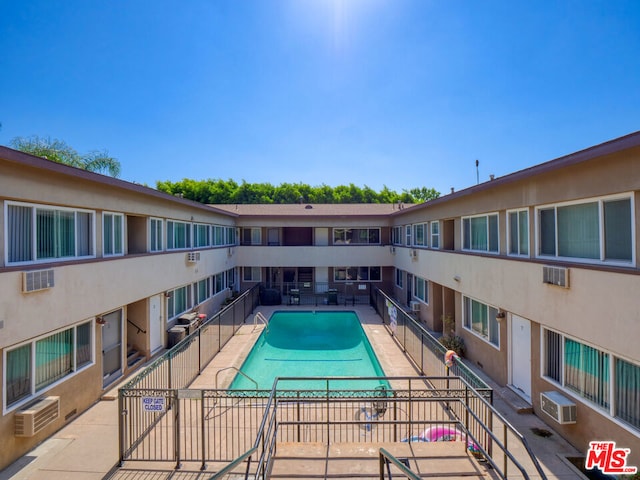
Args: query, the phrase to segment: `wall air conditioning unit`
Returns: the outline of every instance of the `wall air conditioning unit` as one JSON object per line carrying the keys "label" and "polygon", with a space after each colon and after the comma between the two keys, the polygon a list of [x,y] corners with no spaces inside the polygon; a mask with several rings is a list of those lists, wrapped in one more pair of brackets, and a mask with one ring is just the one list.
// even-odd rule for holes
{"label": "wall air conditioning unit", "polygon": [[541,410],[547,414],[560,424],[572,424],[576,423],[577,413],[576,408],[577,410],[576,404],[571,401],[556,391],[549,391],[547,392],[541,392]]}
{"label": "wall air conditioning unit", "polygon": [[232,247],[229,247],[227,253],[228,256],[231,257],[233,255],[234,251]]}
{"label": "wall air conditioning unit", "polygon": [[411,311],[414,312],[419,312],[420,310],[420,302],[416,301],[411,301],[410,303]]}
{"label": "wall air conditioning unit", "polygon": [[187,262],[190,263],[196,263],[200,261],[200,252],[188,252],[187,255]]}
{"label": "wall air conditioning unit", "polygon": [[23,282],[22,293],[29,293],[52,288],[54,285],[54,269],[45,269],[47,270],[42,270],[23,272]]}
{"label": "wall air conditioning unit", "polygon": [[565,267],[549,266],[543,266],[543,283],[559,286],[565,288],[569,288],[569,269]]}
{"label": "wall air conditioning unit", "polygon": [[412,260],[416,260],[418,257],[418,253],[417,249],[410,249],[409,251],[409,255]]}
{"label": "wall air conditioning unit", "polygon": [[20,437],[32,437],[60,417],[60,397],[56,396],[51,396],[40,399],[30,406],[16,412],[15,417],[15,436]]}
{"label": "wall air conditioning unit", "polygon": [[396,247],[394,246],[390,246],[390,252],[391,254],[395,254],[396,252]]}

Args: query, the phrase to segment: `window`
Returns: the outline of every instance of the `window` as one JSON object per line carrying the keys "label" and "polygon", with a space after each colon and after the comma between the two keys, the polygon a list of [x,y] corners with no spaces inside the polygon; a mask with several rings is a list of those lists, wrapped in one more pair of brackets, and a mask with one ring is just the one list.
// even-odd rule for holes
{"label": "window", "polygon": [[168,321],[176,317],[189,310],[193,307],[192,290],[192,285],[182,286],[171,291],[168,299],[167,300],[167,319]]}
{"label": "window", "polygon": [[402,227],[400,226],[396,226],[394,227],[393,227],[391,232],[392,234],[392,244],[397,245],[402,245]]}
{"label": "window", "polygon": [[495,253],[499,253],[498,230],[498,214],[492,214],[480,216],[462,218],[463,228],[463,250],[483,251]]}
{"label": "window", "polygon": [[261,245],[262,241],[261,240],[261,228],[242,228],[242,243],[245,245]]}
{"label": "window", "polygon": [[5,235],[7,246],[7,264],[21,263],[94,256],[94,212],[61,208],[8,203],[7,208]]}
{"label": "window", "polygon": [[403,271],[399,269],[396,268],[395,271],[395,283],[398,288],[403,288]]}
{"label": "window", "polygon": [[215,246],[219,246],[224,245],[225,234],[224,227],[220,226],[214,226],[214,244]]}
{"label": "window", "polygon": [[359,281],[381,281],[381,267],[377,266],[372,266],[366,267],[334,267],[334,281],[339,282],[348,281],[346,282]]}
{"label": "window", "polygon": [[123,226],[124,222],[124,217],[122,214],[108,213],[103,213],[103,255],[108,256],[123,255],[124,251],[123,247],[124,243],[124,230]]}
{"label": "window", "polygon": [[196,299],[194,303],[199,304],[207,300],[211,295],[211,277],[198,281],[196,285]]}
{"label": "window", "polygon": [[439,222],[437,221],[432,221],[434,222],[430,222],[431,232],[431,247],[435,249],[439,249],[440,248],[439,243],[440,234],[439,233]]}
{"label": "window", "polygon": [[167,249],[181,249],[190,248],[191,240],[191,234],[190,223],[168,220],[167,223]]}
{"label": "window", "polygon": [[414,224],[413,227],[413,245],[420,246],[428,246],[427,237],[428,228],[428,224]]}
{"label": "window", "polygon": [[73,327],[62,330],[6,351],[4,363],[5,367],[4,376],[5,380],[6,402],[5,407],[15,406],[40,393],[50,386],[73,374],[93,362],[93,343],[91,321]]}
{"label": "window", "polygon": [[499,328],[499,324],[496,318],[498,311],[496,308],[467,297],[463,297],[463,323],[464,327],[473,332],[496,347],[500,348]]}
{"label": "window", "polygon": [[627,423],[635,427],[640,429],[640,366],[632,364],[622,359],[615,359],[615,385],[614,389],[615,395],[615,416]]}
{"label": "window", "polygon": [[411,225],[406,225],[405,228],[405,241],[407,246],[411,246],[412,238],[412,229]]}
{"label": "window", "polygon": [[546,207],[542,207],[537,210],[539,251],[539,256],[547,256],[608,262],[623,262],[628,263],[633,261],[632,233],[633,227],[631,198],[617,198],[595,200],[587,202]]}
{"label": "window", "polygon": [[257,282],[261,281],[261,271],[260,267],[243,267],[243,281],[250,282]]}
{"label": "window", "polygon": [[413,293],[414,297],[428,304],[428,281],[418,276],[414,276],[414,291]]}
{"label": "window", "polygon": [[235,273],[235,269],[230,269],[226,271],[226,278],[227,282],[226,284],[228,288],[234,289],[235,285],[235,278],[236,274]]}
{"label": "window", "polygon": [[205,224],[195,224],[193,227],[194,233],[193,231],[194,239],[194,247],[206,247],[211,245],[210,237],[210,226]]}
{"label": "window", "polygon": [[226,245],[235,245],[236,243],[236,231],[235,227],[225,227],[225,231]]}
{"label": "window", "polygon": [[510,255],[519,255],[528,256],[529,252],[529,235],[528,214],[528,210],[520,210],[518,211],[512,211],[508,213],[508,246]]}
{"label": "window", "polygon": [[380,228],[333,228],[333,243],[337,245],[340,244],[380,244]]}
{"label": "window", "polygon": [[545,329],[543,333],[543,370],[545,377],[595,406],[635,428],[640,430],[640,366],[574,339],[553,331]]}
{"label": "window", "polygon": [[225,288],[224,281],[225,277],[223,272],[219,273],[214,276],[215,283],[215,287],[214,294],[216,294],[222,292]]}
{"label": "window", "polygon": [[154,218],[150,218],[150,251],[154,252],[163,250],[163,220]]}

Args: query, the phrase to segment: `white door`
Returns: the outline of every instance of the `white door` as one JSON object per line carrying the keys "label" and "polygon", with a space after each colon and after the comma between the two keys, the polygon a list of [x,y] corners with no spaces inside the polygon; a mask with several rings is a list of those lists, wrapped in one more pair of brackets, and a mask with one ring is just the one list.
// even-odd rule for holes
{"label": "white door", "polygon": [[511,315],[511,386],[529,400],[531,399],[531,324],[529,320],[515,315]]}
{"label": "white door", "polygon": [[101,329],[102,333],[102,346],[103,350],[102,354],[103,368],[103,387],[108,385],[122,375],[122,317],[122,310],[118,310],[103,316],[104,324]]}
{"label": "white door", "polygon": [[149,302],[150,350],[152,353],[163,347],[162,313],[161,304],[162,306],[162,300],[160,295],[150,297]]}

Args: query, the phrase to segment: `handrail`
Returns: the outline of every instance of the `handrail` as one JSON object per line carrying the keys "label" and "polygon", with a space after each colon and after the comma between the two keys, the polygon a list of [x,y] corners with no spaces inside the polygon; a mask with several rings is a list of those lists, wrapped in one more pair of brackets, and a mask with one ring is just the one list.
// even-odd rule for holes
{"label": "handrail", "polygon": [[266,329],[268,330],[268,325],[269,325],[268,321],[265,317],[261,312],[257,312],[255,316],[254,317],[254,326],[252,330],[253,332],[257,326],[258,320],[264,323]]}
{"label": "handrail", "polygon": [[[542,480],[546,480],[547,478],[538,461],[535,455],[528,444],[525,437],[499,412],[484,398],[482,397],[476,389],[471,386],[467,386],[477,397],[483,404],[491,410],[493,415],[499,419],[503,424],[522,444],[530,458]],[[469,407],[466,404],[465,407],[478,423],[483,426],[485,430],[489,435],[522,472],[525,476],[525,478],[529,478],[526,473],[516,460],[508,449]],[[459,378],[464,381],[460,376]]]}
{"label": "handrail", "polygon": [[221,369],[216,373],[215,380],[215,390],[218,390],[218,375],[222,372],[227,370],[232,369],[236,371],[254,384],[255,384],[256,390],[260,389],[259,388],[258,383],[253,379],[236,367],[234,366],[229,366],[231,367],[226,367]]}
{"label": "handrail", "polygon": [[412,480],[421,480],[421,477],[417,475],[412,471],[403,463],[399,461],[396,457],[383,448],[379,448],[380,470],[380,480],[384,480],[384,468],[386,464],[389,476],[388,474],[390,480],[392,477],[388,466],[388,462],[390,462],[400,469],[403,474],[408,478]]}
{"label": "handrail", "polygon": [[215,480],[220,479],[234,468],[248,457],[257,451],[256,447],[252,447],[252,448],[234,460],[226,466],[221,470],[209,478],[209,480]]}
{"label": "handrail", "polygon": [[147,331],[141,328],[137,325],[131,321],[127,318],[127,323],[131,324],[132,325],[137,328],[137,333],[141,333],[141,332],[145,334],[147,333]]}

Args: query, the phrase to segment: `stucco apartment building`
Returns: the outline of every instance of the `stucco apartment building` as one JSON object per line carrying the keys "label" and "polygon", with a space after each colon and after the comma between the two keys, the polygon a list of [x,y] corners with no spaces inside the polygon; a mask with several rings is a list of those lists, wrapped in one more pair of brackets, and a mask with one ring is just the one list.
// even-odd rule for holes
{"label": "stucco apartment building", "polygon": [[[365,297],[374,285],[391,294],[431,330],[442,332],[444,318],[451,318],[466,347],[465,358],[501,385],[508,385],[530,403],[536,414],[583,452],[591,440],[611,440],[632,449],[629,465],[640,465],[640,272],[637,262],[640,216],[635,206],[640,199],[640,132],[416,205],[201,205],[135,184],[87,172],[0,147],[0,293],[0,335],[2,394],[0,469],[9,464],[95,402],[107,388],[133,371],[137,359],[149,359],[169,345],[169,330],[180,316],[196,309],[207,316],[216,312],[231,293],[259,283],[279,291],[285,303],[306,291],[316,294],[336,289],[341,302]],[[43,423],[33,424],[33,409],[45,412]]]}

